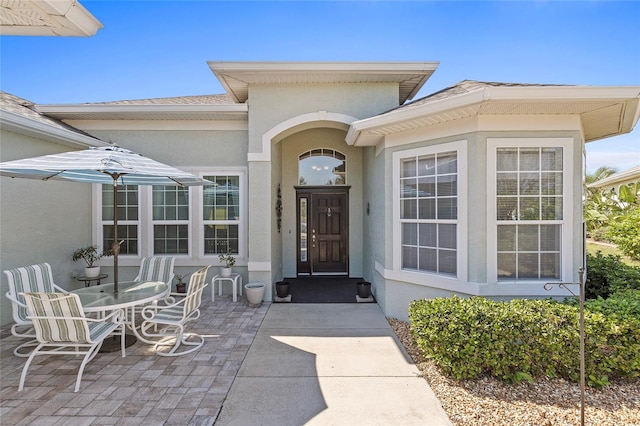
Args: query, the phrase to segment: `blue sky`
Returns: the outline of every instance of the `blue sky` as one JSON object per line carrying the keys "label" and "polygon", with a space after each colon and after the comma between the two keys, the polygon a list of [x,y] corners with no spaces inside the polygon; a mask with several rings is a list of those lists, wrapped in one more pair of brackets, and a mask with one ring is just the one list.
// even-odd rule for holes
{"label": "blue sky", "polygon": [[[80,0],[82,5],[104,24],[93,38],[0,36],[0,89],[38,103],[75,103],[219,93],[225,92],[206,64],[207,60],[242,61],[436,61],[441,65],[414,100],[466,79],[507,82],[594,85],[640,85],[640,1],[503,1],[499,2],[425,1],[347,1],[343,2],[313,1],[100,1]],[[587,144],[587,168],[592,171],[603,164],[622,170],[640,164],[640,129],[638,125],[631,134]]]}

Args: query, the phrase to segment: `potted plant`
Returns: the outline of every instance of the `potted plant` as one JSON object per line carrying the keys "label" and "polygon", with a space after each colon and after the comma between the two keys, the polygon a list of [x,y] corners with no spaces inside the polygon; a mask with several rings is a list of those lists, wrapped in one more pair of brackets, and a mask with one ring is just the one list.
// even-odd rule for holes
{"label": "potted plant", "polygon": [[79,248],[74,251],[72,255],[72,260],[75,262],[81,259],[85,261],[86,265],[85,270],[85,277],[97,277],[100,273],[100,265],[94,265],[94,263],[102,258],[110,255],[109,252],[103,252],[101,255],[98,251],[98,245],[92,245],[85,247]]}
{"label": "potted plant", "polygon": [[230,252],[226,254],[219,254],[219,258],[220,262],[224,265],[221,269],[221,276],[226,277],[230,277],[232,273],[232,268],[235,264],[235,258]]}
{"label": "potted plant", "polygon": [[177,293],[186,293],[186,283],[184,282],[185,278],[190,274],[188,273],[184,273],[186,274],[175,274],[175,278],[177,279],[176,290]]}
{"label": "potted plant", "polygon": [[290,282],[286,281],[280,281],[276,282],[276,291],[277,297],[281,298],[285,298],[289,295],[290,287]]}

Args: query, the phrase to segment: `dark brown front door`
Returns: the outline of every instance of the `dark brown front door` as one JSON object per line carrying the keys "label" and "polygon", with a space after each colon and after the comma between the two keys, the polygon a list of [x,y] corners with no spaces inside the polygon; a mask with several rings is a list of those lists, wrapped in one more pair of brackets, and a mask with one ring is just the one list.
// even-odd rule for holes
{"label": "dark brown front door", "polygon": [[348,275],[348,187],[331,188],[321,187],[297,187],[298,211],[298,275]]}

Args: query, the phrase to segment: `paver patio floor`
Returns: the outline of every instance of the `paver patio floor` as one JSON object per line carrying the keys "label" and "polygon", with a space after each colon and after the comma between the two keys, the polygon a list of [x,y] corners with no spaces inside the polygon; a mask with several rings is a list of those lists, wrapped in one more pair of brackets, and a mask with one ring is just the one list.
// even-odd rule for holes
{"label": "paver patio floor", "polygon": [[4,425],[141,425],[211,425],[218,415],[224,400],[266,314],[270,304],[264,303],[258,308],[249,307],[244,299],[232,303],[230,296],[217,296],[215,303],[203,297],[202,316],[187,328],[205,336],[205,345],[193,353],[177,357],[161,357],[154,354],[152,346],[139,342],[128,348],[126,357],[122,358],[120,352],[101,353],[86,365],[79,393],[73,393],[78,368],[82,358],[75,359],[68,356],[39,356],[35,358],[27,374],[24,391],[18,392],[19,378],[26,359],[13,356],[13,349],[23,340],[13,337],[5,326],[0,339],[0,423]]}

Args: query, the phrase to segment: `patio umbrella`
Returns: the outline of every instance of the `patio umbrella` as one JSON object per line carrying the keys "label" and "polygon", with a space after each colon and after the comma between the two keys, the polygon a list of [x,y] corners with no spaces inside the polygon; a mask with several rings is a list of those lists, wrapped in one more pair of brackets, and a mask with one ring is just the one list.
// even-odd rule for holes
{"label": "patio umbrella", "polygon": [[114,193],[114,241],[112,247],[114,259],[114,292],[118,293],[118,256],[120,248],[117,232],[117,197],[118,185],[159,185],[192,186],[215,185],[212,182],[198,178],[191,174],[148,158],[134,152],[115,146],[108,146],[68,152],[5,162],[0,163],[0,176],[36,179],[43,180],[62,180],[102,184],[112,184]]}

